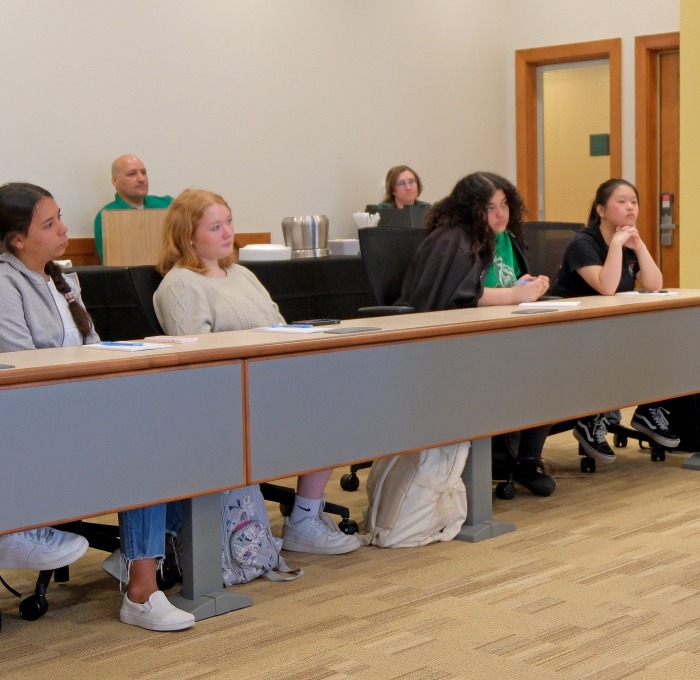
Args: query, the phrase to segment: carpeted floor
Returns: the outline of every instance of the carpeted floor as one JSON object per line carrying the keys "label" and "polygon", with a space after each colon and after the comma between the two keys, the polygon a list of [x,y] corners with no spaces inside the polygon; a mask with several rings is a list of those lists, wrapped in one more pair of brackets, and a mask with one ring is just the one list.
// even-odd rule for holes
{"label": "carpeted floor", "polygon": [[[49,593],[50,609],[42,619],[31,623],[19,619],[16,599],[1,589],[0,677],[29,679],[138,678],[143,680],[245,678],[252,680],[427,680],[447,678],[508,679],[674,680],[700,678],[700,474],[680,469],[687,455],[669,455],[666,461],[653,463],[633,445],[619,452],[615,465],[599,466],[595,474],[581,474],[575,442],[569,432],[549,438],[545,456],[555,464],[558,489],[551,498],[536,498],[521,488],[514,501],[493,500],[496,517],[517,523],[517,532],[477,544],[454,542],[415,549],[394,550],[365,547],[350,555],[335,557],[285,554],[290,565],[305,567],[305,577],[288,584],[261,580],[237,588],[255,598],[254,607],[197,623],[192,630],[179,633],[152,633],[118,622],[119,592],[113,580],[98,567],[105,554],[92,550],[73,567],[69,584],[52,584]],[[365,490],[347,494],[337,487],[342,470],[335,473],[328,488],[329,498],[350,505],[354,519],[360,520]],[[26,594],[34,588],[32,572],[7,572],[3,576]],[[276,507],[269,506],[275,528],[281,524]]]}

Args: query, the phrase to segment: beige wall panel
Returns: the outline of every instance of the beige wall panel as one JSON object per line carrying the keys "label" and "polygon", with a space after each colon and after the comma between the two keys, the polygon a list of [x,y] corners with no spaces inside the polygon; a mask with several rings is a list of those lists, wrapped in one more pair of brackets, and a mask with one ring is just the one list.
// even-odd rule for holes
{"label": "beige wall panel", "polygon": [[545,220],[553,221],[585,222],[596,187],[610,176],[609,156],[590,156],[590,134],[609,134],[609,68],[605,65],[581,67],[546,70],[543,74],[544,167],[544,200]]}

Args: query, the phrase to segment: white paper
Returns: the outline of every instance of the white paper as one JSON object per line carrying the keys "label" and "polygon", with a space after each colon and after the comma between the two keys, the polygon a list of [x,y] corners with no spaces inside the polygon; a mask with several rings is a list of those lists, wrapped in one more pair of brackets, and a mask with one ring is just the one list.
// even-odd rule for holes
{"label": "white paper", "polygon": [[288,326],[271,326],[267,327],[261,327],[252,329],[252,330],[264,332],[282,333],[305,334],[322,332],[323,330],[327,330],[328,326],[314,326],[310,327]]}
{"label": "white paper", "polygon": [[563,308],[568,307],[574,307],[580,305],[580,301],[568,300],[545,300],[541,301],[529,302],[524,302],[519,304],[520,307],[559,307]]}
{"label": "white paper", "polygon": [[144,338],[145,341],[153,343],[165,343],[184,344],[198,342],[199,338],[195,336],[176,336],[160,335],[158,336],[151,336]]}
{"label": "white paper", "polygon": [[364,228],[376,226],[378,224],[380,217],[379,213],[372,214],[365,212],[357,212],[353,213],[353,217],[358,228]]}
{"label": "white paper", "polygon": [[621,292],[615,294],[621,296],[662,296],[660,297],[667,296],[677,295],[679,291],[642,291],[637,290],[633,291]]}
{"label": "white paper", "polygon": [[116,342],[111,344],[103,343],[84,345],[84,347],[95,349],[130,352],[135,352],[149,350],[172,348],[172,344],[147,342],[139,343],[133,343],[126,341],[124,342]]}

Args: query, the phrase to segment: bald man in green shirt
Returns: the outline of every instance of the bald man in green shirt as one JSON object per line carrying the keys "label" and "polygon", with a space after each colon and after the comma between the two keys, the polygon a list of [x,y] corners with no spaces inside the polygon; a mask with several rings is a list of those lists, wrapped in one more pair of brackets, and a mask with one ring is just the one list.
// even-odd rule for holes
{"label": "bald man in green shirt", "polygon": [[115,188],[116,192],[114,201],[104,206],[97,214],[94,221],[94,228],[95,244],[101,263],[103,259],[102,223],[101,210],[147,209],[159,209],[166,208],[173,202],[173,197],[148,195],[149,181],[146,169],[142,161],[134,155],[126,154],[116,158],[112,164],[112,183]]}

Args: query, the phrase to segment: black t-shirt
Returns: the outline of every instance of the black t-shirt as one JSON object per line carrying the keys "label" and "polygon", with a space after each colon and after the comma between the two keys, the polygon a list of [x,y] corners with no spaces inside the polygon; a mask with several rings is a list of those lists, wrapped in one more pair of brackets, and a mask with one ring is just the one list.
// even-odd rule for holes
{"label": "black t-shirt", "polygon": [[[577,271],[583,267],[595,265],[603,266],[609,249],[600,231],[599,226],[592,226],[580,230],[575,234],[565,250],[562,263],[551,291],[552,295],[563,297],[575,297],[595,295],[600,294],[595,289],[588,285]],[[635,251],[623,246],[621,277],[616,292],[626,292],[634,289],[639,266]]]}

